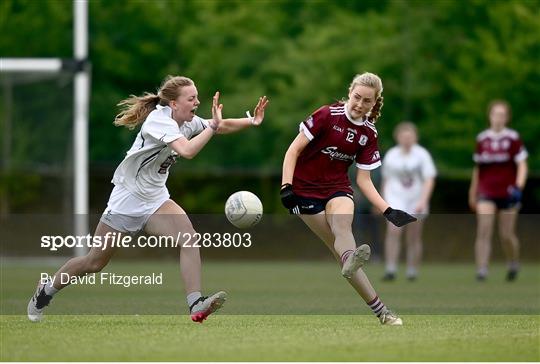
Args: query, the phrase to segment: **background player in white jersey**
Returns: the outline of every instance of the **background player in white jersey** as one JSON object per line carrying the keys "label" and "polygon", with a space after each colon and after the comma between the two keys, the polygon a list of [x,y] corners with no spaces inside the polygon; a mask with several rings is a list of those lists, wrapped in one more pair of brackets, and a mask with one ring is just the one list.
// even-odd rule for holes
{"label": "background player in white jersey", "polygon": [[394,130],[394,138],[398,144],[388,151],[383,159],[382,174],[383,180],[382,184],[383,196],[389,204],[417,217],[418,221],[401,228],[388,223],[385,241],[385,275],[383,279],[389,281],[395,279],[399,257],[402,232],[405,231],[406,245],[407,277],[410,281],[416,279],[421,258],[423,245],[422,240],[423,219],[428,215],[429,203],[435,182],[436,170],[430,153],[424,148],[417,144],[418,134],[416,126],[410,122],[401,122]]}
{"label": "background player in white jersey", "polygon": [[498,211],[498,225],[499,235],[506,257],[508,266],[507,281],[513,281],[517,277],[519,266],[519,242],[515,232],[515,228],[523,190],[525,186],[528,171],[527,160],[528,154],[517,132],[506,127],[511,115],[510,105],[506,101],[500,100],[495,100],[488,106],[488,115],[490,128],[477,135],[476,150],[473,158],[476,163],[473,171],[469,194],[469,204],[471,208],[477,215],[477,235],[475,245],[475,252],[477,272],[477,280],[482,281],[487,277],[493,230],[496,216]]}
{"label": "background player in white jersey", "polygon": [[[261,97],[254,111],[254,117],[235,119],[222,119],[222,106],[219,102],[219,93],[214,94],[212,106],[212,119],[205,120],[195,115],[199,102],[197,88],[190,78],[179,76],[168,76],[156,94],[146,93],[141,97],[133,96],[119,103],[123,110],[116,117],[114,124],[132,129],[143,124],[131,148],[115,172],[112,182],[115,186],[94,235],[105,241],[107,234],[134,234],[140,231],[153,235],[176,237],[178,233],[194,235],[195,231],[185,211],[171,199],[165,185],[170,167],[178,156],[189,159],[195,157],[214,135],[234,132],[252,125],[259,126],[263,120],[268,99]],[[200,323],[225,302],[226,292],[219,292],[207,298],[201,295],[201,261],[198,247],[180,247],[180,268],[192,320]],[[117,248],[109,245],[105,247],[92,247],[87,255],[70,259],[56,273],[54,277],[60,277],[62,273],[72,276],[80,276],[101,271],[107,264]],[[53,279],[39,285],[28,305],[28,318],[33,321],[40,321],[43,311],[57,292],[69,284]]]}
{"label": "background player in white jersey", "polygon": [[300,132],[289,147],[284,157],[281,194],[282,203],[292,214],[298,214],[304,222],[327,246],[342,266],[342,274],[370,307],[383,325],[402,325],[402,320],[388,309],[380,299],[363,271],[360,267],[370,258],[370,247],[364,243],[357,248],[352,231],[354,208],[351,183],[348,177],[348,168],[354,162],[357,168],[356,182],[368,200],[382,212],[388,220],[400,227],[417,219],[402,211],[392,209],[389,205],[379,194],[371,182],[370,171],[381,165],[377,139],[377,131],[374,124],[379,116],[382,105],[382,81],[378,76],[370,73],[355,76],[350,86],[347,101],[321,107],[306,120],[300,124]]}

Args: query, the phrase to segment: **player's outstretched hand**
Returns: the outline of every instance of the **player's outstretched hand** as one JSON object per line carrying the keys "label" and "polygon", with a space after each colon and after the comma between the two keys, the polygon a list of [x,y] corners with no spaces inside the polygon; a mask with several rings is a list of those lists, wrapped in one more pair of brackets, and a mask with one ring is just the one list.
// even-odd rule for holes
{"label": "player's outstretched hand", "polygon": [[388,207],[384,212],[383,214],[387,220],[394,224],[395,226],[400,227],[412,222],[417,221],[417,218],[401,210],[395,209],[390,208],[392,207]]}
{"label": "player's outstretched hand", "polygon": [[297,203],[297,198],[293,191],[292,185],[289,183],[287,183],[281,186],[280,195],[283,206],[288,209],[291,209],[297,206],[298,202]]}
{"label": "player's outstretched hand", "polygon": [[223,105],[219,103],[219,98],[220,94],[218,90],[213,97],[212,108],[212,119],[213,119],[211,127],[215,131],[218,129],[222,121],[222,113]]}
{"label": "player's outstretched hand", "polygon": [[252,121],[253,125],[257,126],[261,124],[264,118],[265,107],[266,107],[269,101],[267,97],[263,96],[264,97],[260,97],[258,102],[254,110],[254,115]]}

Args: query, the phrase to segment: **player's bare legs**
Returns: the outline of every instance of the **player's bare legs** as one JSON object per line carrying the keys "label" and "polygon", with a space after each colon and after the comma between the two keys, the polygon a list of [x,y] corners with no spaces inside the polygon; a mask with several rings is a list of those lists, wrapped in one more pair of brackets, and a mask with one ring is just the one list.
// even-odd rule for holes
{"label": "player's bare legs", "polygon": [[407,247],[406,251],[407,271],[407,278],[410,280],[414,280],[417,275],[422,256],[423,245],[422,238],[423,220],[419,220],[410,224],[406,228],[406,241]]}
{"label": "player's bare legs", "polygon": [[[101,271],[108,263],[118,248],[111,246],[112,237],[117,241],[122,238],[122,233],[114,229],[100,221],[97,226],[93,238],[101,237],[102,241],[106,241],[106,245],[99,247],[92,247],[86,256],[79,257],[75,257],[67,261],[55,274],[56,279],[54,281],[53,287],[59,290],[69,285],[69,283],[61,283],[60,277],[62,273],[67,274],[70,276],[82,276],[88,273],[96,273]],[[105,239],[108,235],[109,239]]]}
{"label": "player's bare legs", "polygon": [[336,259],[338,261],[340,261],[340,255],[336,251],[334,247],[335,238],[329,226],[327,221],[325,212],[324,211],[314,215],[298,215],[305,224],[325,243]]}
{"label": "player's bare legs", "polygon": [[[336,239],[328,223],[326,214],[323,212],[315,215],[299,215],[304,222],[327,246],[334,256],[337,261],[341,263],[341,256],[346,250],[355,250],[355,245],[351,246],[347,249],[342,248],[341,254],[335,249],[335,243]],[[376,295],[376,293],[367,277],[362,269],[359,269],[348,282],[352,285],[362,298],[367,302],[373,299]]]}
{"label": "player's bare legs", "polygon": [[111,246],[112,240],[121,238],[121,233],[105,224],[106,223],[99,222],[93,237],[101,237],[101,242],[107,242],[100,247],[96,246],[91,248],[87,255],[70,259],[55,273],[52,280],[38,284],[36,292],[29,302],[27,308],[28,318],[32,321],[41,321],[44,309],[49,303],[57,292],[70,284],[70,280],[65,278],[76,276],[82,276],[88,273],[95,273],[100,271],[107,265],[117,248]]}
{"label": "player's bare legs", "polygon": [[369,245],[365,244],[356,247],[356,243],[352,231],[352,223],[354,216],[354,204],[351,198],[341,196],[331,199],[326,205],[326,210],[325,214],[327,222],[331,230],[334,237],[334,248],[337,254],[339,254],[342,267],[342,275],[348,279],[352,277],[357,270],[369,259],[371,252]]}
{"label": "player's bare legs", "polygon": [[515,228],[519,209],[515,208],[500,210],[498,218],[499,235],[503,249],[505,253],[508,265],[508,271],[507,280],[513,281],[516,278],[519,267],[519,241],[515,232]]}
{"label": "player's bare legs", "polygon": [[385,271],[385,275],[383,280],[390,281],[395,279],[399,257],[401,245],[401,237],[403,228],[397,227],[391,223],[387,222],[385,242],[384,241]]}
{"label": "player's bare legs", "polygon": [[[394,325],[402,325],[401,319],[388,310],[379,298],[364,271],[360,267],[348,281],[368,305],[383,324]],[[341,256],[346,250],[340,253],[336,249],[336,243],[337,239],[329,223],[340,221],[342,217],[335,216],[328,221],[330,215],[328,214],[330,202],[340,198],[330,200],[326,207],[326,213],[322,212],[315,215],[299,215],[306,225],[325,243],[336,259],[341,264]],[[335,223],[334,228],[342,227],[349,230],[352,236],[352,210],[346,210],[351,208],[348,203],[342,204],[334,204],[335,211],[341,212],[344,218],[342,223]],[[348,246],[340,241],[337,245],[340,249],[344,249]],[[351,243],[354,245],[347,247],[352,251],[355,247],[354,237]],[[343,222],[349,221],[348,226]],[[346,199],[352,202],[348,197],[343,197]],[[347,231],[343,235],[348,236]],[[345,216],[350,214],[350,218]]]}
{"label": "player's bare legs", "polygon": [[[151,235],[162,236],[170,236],[176,239],[178,233],[183,234],[180,236],[194,236],[195,231],[189,218],[183,209],[172,200],[167,200],[153,215],[148,221],[145,228],[145,232]],[[182,279],[184,283],[186,294],[201,290],[201,261],[199,248],[191,246],[182,246],[184,240],[180,242],[180,267]]]}
{"label": "player's bare legs", "polygon": [[343,196],[331,199],[326,206],[326,212],[325,216],[332,233],[335,239],[334,246],[335,251],[341,256],[347,250],[355,249],[356,245],[353,233],[352,232],[352,225],[354,213],[354,202],[348,197]]}
{"label": "player's bare legs", "polygon": [[[339,197],[329,201],[326,207],[326,213],[322,212],[316,215],[300,215],[301,218],[308,226],[328,247],[338,262],[341,262],[341,258],[342,254],[349,250],[354,250],[356,246],[352,232],[352,224],[353,214],[352,216],[353,203],[351,199],[347,197]],[[359,269],[349,281],[349,282],[366,302],[372,300],[376,295],[375,291],[362,269]],[[330,215],[328,211],[333,211],[334,215]],[[334,224],[334,229],[333,231],[330,224]],[[341,201],[334,202],[341,199],[344,203],[340,204]],[[346,231],[339,231],[340,228]],[[337,235],[333,232],[336,231]]]}
{"label": "player's bare legs", "polygon": [[[189,306],[192,320],[201,323],[212,313],[221,307],[226,299],[226,293],[221,291],[209,297],[202,296],[201,291],[201,261],[199,249],[191,244],[183,246],[184,241],[179,241],[180,247],[180,270],[182,279],[184,283],[188,306]],[[170,236],[175,240],[179,232],[187,240],[189,236],[194,237],[195,231],[189,218],[183,209],[172,200],[167,200],[150,218],[144,230],[149,234],[161,236]]]}
{"label": "player's bare legs", "polygon": [[477,222],[477,233],[475,245],[475,256],[477,271],[477,279],[484,280],[487,274],[489,261],[491,250],[491,241],[495,219],[496,207],[494,203],[489,201],[479,201],[476,206]]}

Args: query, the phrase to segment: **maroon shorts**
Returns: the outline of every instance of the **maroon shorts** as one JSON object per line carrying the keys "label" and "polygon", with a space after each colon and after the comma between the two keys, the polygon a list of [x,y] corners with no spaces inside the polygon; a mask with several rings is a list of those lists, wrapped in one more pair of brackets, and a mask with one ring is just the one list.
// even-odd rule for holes
{"label": "maroon shorts", "polygon": [[488,196],[479,195],[477,200],[478,202],[485,201],[493,202],[496,205],[497,209],[510,209],[516,207],[518,207],[522,204],[518,201],[515,201],[507,197],[500,198],[486,197]]}

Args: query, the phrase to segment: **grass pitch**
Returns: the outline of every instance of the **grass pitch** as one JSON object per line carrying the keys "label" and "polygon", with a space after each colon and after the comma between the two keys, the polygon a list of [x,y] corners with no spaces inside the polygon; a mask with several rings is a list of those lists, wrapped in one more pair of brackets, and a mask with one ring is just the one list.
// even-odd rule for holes
{"label": "grass pitch", "polygon": [[487,283],[475,282],[473,265],[425,265],[417,282],[408,282],[401,277],[394,283],[381,283],[382,267],[375,264],[367,266],[366,271],[382,299],[404,319],[404,327],[382,327],[340,275],[334,262],[204,262],[205,293],[224,288],[231,295],[224,309],[201,325],[192,323],[188,318],[177,267],[174,262],[112,262],[106,270],[120,274],[144,274],[163,271],[163,285],[122,287],[106,285],[72,286],[55,297],[44,321],[36,324],[28,321],[25,315],[26,305],[40,272],[53,272],[56,267],[30,265],[3,260],[2,264],[0,360],[5,361],[321,361],[540,361],[540,355],[540,266],[525,265],[517,282],[504,282],[504,266],[493,266]]}

